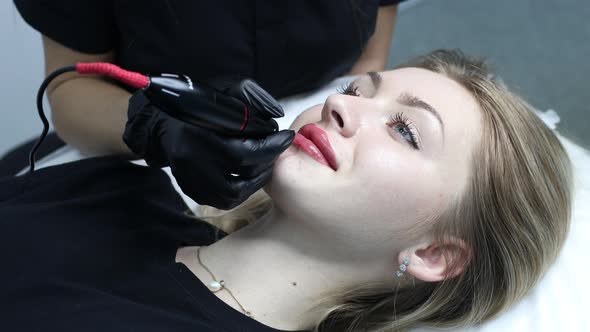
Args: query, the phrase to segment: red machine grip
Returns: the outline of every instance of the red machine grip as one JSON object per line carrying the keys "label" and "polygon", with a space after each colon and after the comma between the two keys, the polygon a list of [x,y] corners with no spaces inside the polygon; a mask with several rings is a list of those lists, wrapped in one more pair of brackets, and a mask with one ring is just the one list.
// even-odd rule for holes
{"label": "red machine grip", "polygon": [[146,76],[139,73],[125,70],[113,64],[109,63],[95,62],[97,63],[76,63],[76,71],[81,74],[102,74],[113,78],[125,84],[138,89],[147,87],[149,84],[149,78]]}

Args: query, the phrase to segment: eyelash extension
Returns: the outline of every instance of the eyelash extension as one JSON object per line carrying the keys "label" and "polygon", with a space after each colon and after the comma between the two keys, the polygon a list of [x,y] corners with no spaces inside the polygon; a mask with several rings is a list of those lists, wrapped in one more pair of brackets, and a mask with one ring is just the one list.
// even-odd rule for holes
{"label": "eyelash extension", "polygon": [[337,90],[338,93],[352,96],[360,96],[359,90],[358,87],[353,87],[353,82],[350,83],[341,85]]}
{"label": "eyelash extension", "polygon": [[406,127],[411,138],[411,143],[414,149],[419,150],[420,148],[415,130],[414,124],[410,121],[408,117],[403,114],[403,112],[399,112],[394,115],[391,115],[388,123],[386,124],[390,127],[394,127],[395,124],[401,124]]}

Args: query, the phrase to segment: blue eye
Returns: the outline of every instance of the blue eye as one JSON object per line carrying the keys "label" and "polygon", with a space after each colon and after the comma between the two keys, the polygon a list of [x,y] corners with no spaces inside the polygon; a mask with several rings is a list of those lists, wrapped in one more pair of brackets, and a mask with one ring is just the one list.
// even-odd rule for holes
{"label": "blue eye", "polygon": [[400,112],[391,117],[387,124],[389,127],[393,128],[395,132],[403,137],[407,141],[411,144],[414,149],[418,150],[420,149],[417,138],[413,128],[413,124],[409,120],[404,114]]}
{"label": "blue eye", "polygon": [[400,133],[406,140],[410,141],[412,140],[411,135],[408,128],[403,125],[397,124],[393,126],[399,134]]}

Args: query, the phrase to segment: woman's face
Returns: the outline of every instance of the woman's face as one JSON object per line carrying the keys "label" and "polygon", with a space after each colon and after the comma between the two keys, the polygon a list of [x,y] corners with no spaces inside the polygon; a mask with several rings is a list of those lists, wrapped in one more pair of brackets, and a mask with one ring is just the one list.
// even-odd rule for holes
{"label": "woman's face", "polygon": [[324,104],[315,106],[302,113],[290,127],[296,131],[306,124],[313,123],[325,132],[333,149],[337,165],[336,170],[317,161],[295,144],[288,148],[275,162],[272,180],[265,188],[279,209],[315,232],[323,232],[332,239],[340,238],[352,245],[356,243],[380,245],[391,251],[393,245],[400,246],[411,228],[425,222],[464,191],[470,171],[470,157],[479,140],[482,127],[479,108],[474,98],[456,82],[442,75],[418,68],[404,68],[378,74],[364,75],[355,80],[347,93],[331,95]]}

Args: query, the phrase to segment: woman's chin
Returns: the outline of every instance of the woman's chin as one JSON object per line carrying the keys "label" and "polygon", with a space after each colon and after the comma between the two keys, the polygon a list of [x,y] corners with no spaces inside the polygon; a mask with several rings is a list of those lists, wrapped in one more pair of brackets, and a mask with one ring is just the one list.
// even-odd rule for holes
{"label": "woman's chin", "polygon": [[334,173],[332,169],[317,161],[294,146],[291,146],[276,159],[273,168],[273,173],[270,181],[264,187],[264,191],[277,203],[290,205],[299,204],[296,202],[305,201],[329,189],[330,185],[334,180]]}
{"label": "woman's chin", "polygon": [[312,178],[316,178],[322,174],[324,166],[313,159],[294,146],[291,146],[280,155],[275,162],[273,168],[272,180],[269,182],[276,184],[286,190],[303,185],[304,186]]}
{"label": "woman's chin", "polygon": [[296,146],[291,146],[278,157],[273,166],[273,173],[270,181],[264,187],[265,192],[274,199],[278,197],[272,197],[277,195],[284,196],[295,195],[304,191],[310,178],[310,174],[314,174],[314,169],[317,165],[311,165],[310,161],[302,158],[307,157]]}

